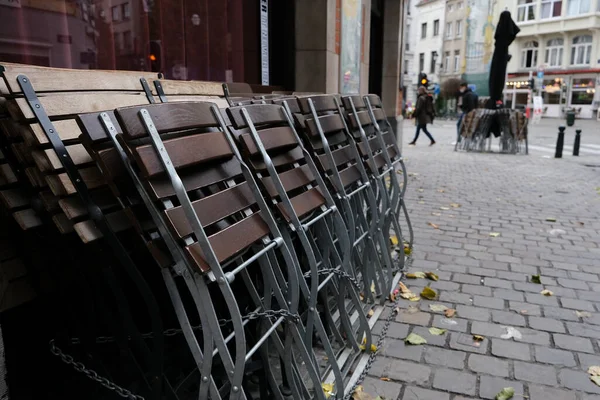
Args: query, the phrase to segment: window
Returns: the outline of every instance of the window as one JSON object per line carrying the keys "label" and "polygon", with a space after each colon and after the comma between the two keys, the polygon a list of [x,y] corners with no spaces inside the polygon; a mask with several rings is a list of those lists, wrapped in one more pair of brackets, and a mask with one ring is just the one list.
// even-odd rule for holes
{"label": "window", "polygon": [[460,61],[460,50],[455,50],[454,55],[454,71],[458,73]]}
{"label": "window", "polygon": [[407,3],[407,15],[411,15],[411,11],[409,10],[411,10],[410,3],[411,0],[407,0],[406,5]]}
{"label": "window", "polygon": [[453,10],[453,6],[452,4],[448,4],[447,9],[448,12],[452,12]]}
{"label": "window", "polygon": [[124,49],[129,51],[133,50],[133,44],[132,35],[131,31],[125,31],[123,34]]}
{"label": "window", "polygon": [[[535,19],[535,5],[534,0],[518,0],[518,18],[517,18],[519,22],[527,21],[531,21]],[[588,0],[580,0],[582,1],[590,1]]]}
{"label": "window", "polygon": [[461,1],[457,3],[457,9],[463,9],[464,5],[465,4]]}
{"label": "window", "polygon": [[456,21],[456,37],[458,38],[462,37],[462,21]]}
{"label": "window", "polygon": [[545,63],[550,67],[558,67],[562,65],[563,52],[564,40],[561,38],[555,38],[557,39],[552,39],[547,42],[545,57]]}
{"label": "window", "polygon": [[406,38],[405,49],[406,51],[410,51],[410,24],[407,24],[406,27]]}
{"label": "window", "polygon": [[433,27],[433,36],[435,37],[439,35],[439,18],[438,20],[434,20]]}
{"label": "window", "polygon": [[545,19],[559,17],[561,16],[562,8],[562,0],[542,0],[541,7],[541,19]]}
{"label": "window", "polygon": [[421,37],[422,39],[426,38],[427,30],[427,23],[423,23],[421,26]]}
{"label": "window", "polygon": [[543,80],[542,90],[543,102],[545,104],[560,104],[561,92],[562,83],[562,79],[558,78],[554,79]]}
{"label": "window", "polygon": [[445,52],[444,69],[446,72],[450,72],[450,52],[448,51],[449,52]]}
{"label": "window", "polygon": [[123,49],[122,37],[120,32],[115,32],[114,34],[113,32],[114,47],[117,53],[120,53]]}
{"label": "window", "polygon": [[422,72],[424,72],[425,60],[425,55],[424,53],[420,53],[419,56],[419,73]]}
{"label": "window", "polygon": [[453,25],[452,22],[448,22],[447,24],[446,22],[446,38],[451,38],[452,36],[452,30]]}
{"label": "window", "polygon": [[112,21],[120,21],[121,17],[120,16],[120,8],[119,6],[115,6],[111,8],[112,14]]}
{"label": "window", "polygon": [[432,74],[436,72],[436,68],[435,64],[437,60],[438,55],[436,51],[432,51],[434,52],[431,52],[430,69],[430,73],[432,73]]}
{"label": "window", "polygon": [[573,38],[571,52],[571,65],[589,65],[591,60],[592,39],[592,35],[584,35]]}
{"label": "window", "polygon": [[404,63],[404,74],[408,74],[409,68],[409,60],[405,60]]}
{"label": "window", "polygon": [[122,14],[124,19],[129,19],[131,16],[131,11],[129,2],[127,2],[122,4]]}
{"label": "window", "polygon": [[592,104],[595,92],[595,78],[573,78],[571,86],[571,98],[570,105],[587,105]]}
{"label": "window", "polygon": [[533,68],[537,66],[538,46],[538,42],[534,41],[530,41],[525,43],[523,47],[521,58],[521,68]]}
{"label": "window", "polygon": [[590,0],[570,0],[568,1],[567,10],[567,15],[571,16],[576,15],[588,13],[590,10]]}

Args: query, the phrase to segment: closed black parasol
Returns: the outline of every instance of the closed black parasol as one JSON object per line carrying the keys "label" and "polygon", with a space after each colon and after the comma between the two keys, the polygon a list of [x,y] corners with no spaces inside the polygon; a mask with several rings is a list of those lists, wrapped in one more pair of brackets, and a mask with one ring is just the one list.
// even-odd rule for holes
{"label": "closed black parasol", "polygon": [[490,98],[485,107],[489,109],[496,109],[501,104],[503,91],[505,84],[505,78],[508,60],[508,47],[514,40],[520,30],[513,20],[509,11],[503,11],[500,16],[496,29],[494,37],[495,41],[495,47],[490,69],[489,82],[489,88]]}

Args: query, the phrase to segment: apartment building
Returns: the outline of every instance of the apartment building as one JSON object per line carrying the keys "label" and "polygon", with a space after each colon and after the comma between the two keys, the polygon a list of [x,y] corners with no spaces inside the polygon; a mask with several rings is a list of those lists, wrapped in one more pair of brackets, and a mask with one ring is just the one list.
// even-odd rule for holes
{"label": "apartment building", "polygon": [[407,102],[415,103],[417,97],[416,93],[418,86],[418,75],[422,72],[427,74],[429,82],[433,84],[440,84],[440,69],[443,40],[445,8],[445,0],[422,0],[415,4],[411,13],[410,28],[408,33],[409,37],[406,45],[405,52],[408,62],[405,66],[407,78],[405,82],[407,93]]}
{"label": "apartment building", "polygon": [[567,109],[571,107],[577,109],[580,118],[591,118],[597,116],[599,100],[597,91],[600,81],[600,0],[514,0],[507,7],[521,31],[509,50],[512,56],[508,66],[508,79],[505,90],[505,102],[512,107],[522,107],[527,103],[528,81],[530,70],[534,77],[538,77],[535,90],[543,96],[546,117],[562,117]]}
{"label": "apartment building", "polygon": [[445,21],[443,35],[442,57],[440,62],[441,66],[441,73],[442,81],[453,78],[460,79],[465,72],[466,64],[465,52],[466,42],[466,27],[467,5],[465,0],[448,0],[445,6]]}

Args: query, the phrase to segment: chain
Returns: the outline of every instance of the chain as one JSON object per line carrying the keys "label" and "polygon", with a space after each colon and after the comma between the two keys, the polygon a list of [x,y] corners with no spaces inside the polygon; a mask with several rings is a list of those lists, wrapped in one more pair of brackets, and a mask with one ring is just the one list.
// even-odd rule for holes
{"label": "chain", "polygon": [[51,353],[60,358],[65,364],[70,365],[77,371],[82,373],[92,380],[100,384],[109,390],[113,391],[123,398],[134,400],[146,400],[142,396],[134,394],[130,391],[117,385],[117,384],[99,375],[96,371],[86,368],[82,362],[75,361],[73,357],[63,352],[59,347],[55,345],[54,338],[49,343]]}
{"label": "chain", "polygon": [[273,319],[277,319],[282,317],[291,321],[295,323],[299,323],[301,319],[299,315],[291,313],[287,310],[282,309],[280,310],[268,310],[261,312],[252,312],[246,315],[244,318],[251,320],[262,318]]}
{"label": "chain", "polygon": [[[399,303],[402,298],[398,295],[391,307],[391,311],[385,322],[376,345],[377,349],[376,351],[371,353],[367,362],[364,369],[359,376],[356,382],[351,389],[343,398],[343,400],[350,400],[356,389],[363,381],[375,361],[378,354],[383,344],[392,321],[395,316],[395,311]],[[405,265],[405,269],[408,269],[412,263],[412,257],[409,256],[406,261]],[[402,279],[404,274],[402,274],[401,279]]]}
{"label": "chain", "polygon": [[[360,286],[357,280],[346,272],[339,269],[331,268],[327,269],[323,269],[318,271],[318,275],[324,275],[332,273],[344,278],[348,279],[348,280],[356,289],[356,290],[360,292]],[[304,278],[309,278],[311,276],[311,272],[310,271],[304,274]]]}

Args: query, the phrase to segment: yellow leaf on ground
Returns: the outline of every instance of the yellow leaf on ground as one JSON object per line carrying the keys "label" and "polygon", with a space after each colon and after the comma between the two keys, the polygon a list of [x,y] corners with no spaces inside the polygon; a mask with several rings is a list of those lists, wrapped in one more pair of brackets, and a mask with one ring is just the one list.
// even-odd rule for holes
{"label": "yellow leaf on ground", "polygon": [[409,293],[411,292],[403,282],[399,282],[399,286],[401,294],[402,293]]}
{"label": "yellow leaf on ground", "polygon": [[451,318],[455,316],[456,312],[456,310],[454,309],[448,309],[444,311],[444,313],[447,318]]}
{"label": "yellow leaf on ground", "polygon": [[489,235],[491,237],[496,237],[500,236],[500,233],[496,232],[490,232]]}
{"label": "yellow leaf on ground", "polygon": [[409,246],[404,246],[404,254],[408,256],[411,255],[412,251],[412,247],[411,249]]}
{"label": "yellow leaf on ground", "polygon": [[438,275],[432,272],[427,272],[426,271],[425,276],[431,280],[436,281],[440,280],[439,279]]}
{"label": "yellow leaf on ground", "polygon": [[595,376],[600,376],[600,366],[590,366],[587,372],[588,372],[588,374]]}
{"label": "yellow leaf on ground", "polygon": [[476,341],[480,341],[479,342],[484,340],[485,339],[484,336],[478,335],[473,335],[473,339]]}
{"label": "yellow leaf on ground", "polygon": [[448,309],[445,305],[441,304],[430,304],[429,307],[430,310],[434,312],[444,312],[448,310]]}
{"label": "yellow leaf on ground", "polygon": [[441,216],[441,213],[435,212],[434,213],[433,211],[432,216]]}
{"label": "yellow leaf on ground", "polygon": [[457,208],[461,207],[461,205],[457,203],[451,203],[450,205],[452,206],[450,207]]}
{"label": "yellow leaf on ground", "polygon": [[374,314],[374,310],[372,309],[367,313],[367,317],[369,317],[369,318],[373,316]]}
{"label": "yellow leaf on ground", "polygon": [[549,296],[553,296],[554,293],[551,291],[547,289],[545,289],[540,292],[542,295]]}
{"label": "yellow leaf on ground", "polygon": [[590,378],[592,381],[593,382],[598,386],[600,386],[600,376],[590,376]]}
{"label": "yellow leaf on ground", "polygon": [[391,237],[390,235],[390,240],[392,244],[393,245],[395,246],[399,244],[399,242],[397,236],[393,235]]}
{"label": "yellow leaf on ground", "polygon": [[401,293],[400,296],[401,297],[408,300],[412,301],[416,301],[412,299],[416,298],[418,302],[419,298],[420,297],[411,292],[407,292],[409,293]]}
{"label": "yellow leaf on ground", "polygon": [[424,338],[416,334],[412,333],[406,337],[404,341],[409,344],[416,345],[425,344],[428,342]]}
{"label": "yellow leaf on ground", "polygon": [[451,209],[448,207],[440,207],[440,210],[443,210],[446,211]]}
{"label": "yellow leaf on ground", "polygon": [[446,331],[446,329],[437,328],[433,327],[430,327],[429,329],[429,333],[436,336],[444,334]]}
{"label": "yellow leaf on ground", "polygon": [[375,283],[373,282],[370,287],[371,292],[374,293],[376,292],[375,285]]}
{"label": "yellow leaf on ground", "polygon": [[387,377],[381,377],[380,380],[384,381],[389,382],[391,379]]}
{"label": "yellow leaf on ground", "polygon": [[432,289],[429,287],[424,287],[420,295],[421,295],[423,298],[431,300],[435,299],[437,297],[437,293]]}
{"label": "yellow leaf on ground", "polygon": [[575,311],[577,317],[584,318],[589,318],[591,317],[591,313],[586,311]]}
{"label": "yellow leaf on ground", "polygon": [[439,194],[440,193],[444,193],[446,191],[443,189],[438,189]]}
{"label": "yellow leaf on ground", "polygon": [[426,274],[424,272],[418,271],[417,272],[409,273],[406,274],[406,278],[411,279],[424,279],[426,278]]}
{"label": "yellow leaf on ground", "polygon": [[547,220],[545,221],[550,222],[556,222],[556,218],[552,217],[549,217],[545,219]]}
{"label": "yellow leaf on ground", "polygon": [[427,222],[429,223],[427,224],[435,229],[439,229],[439,226],[431,222]]}
{"label": "yellow leaf on ground", "polygon": [[508,400],[514,397],[515,392],[514,388],[510,387],[505,387],[507,388],[504,388],[496,395],[495,400]]}
{"label": "yellow leaf on ground", "polygon": [[327,398],[333,395],[334,385],[329,383],[323,383],[322,386],[322,388],[326,397]]}

